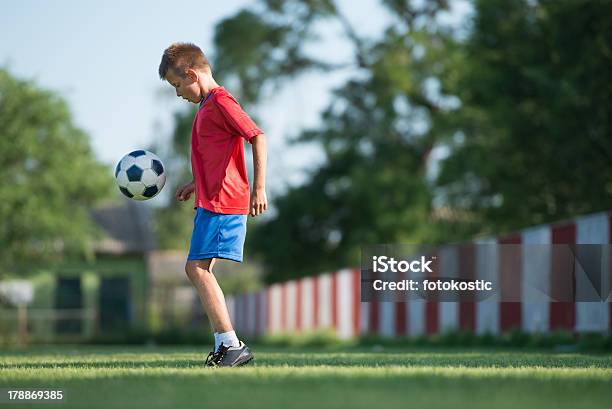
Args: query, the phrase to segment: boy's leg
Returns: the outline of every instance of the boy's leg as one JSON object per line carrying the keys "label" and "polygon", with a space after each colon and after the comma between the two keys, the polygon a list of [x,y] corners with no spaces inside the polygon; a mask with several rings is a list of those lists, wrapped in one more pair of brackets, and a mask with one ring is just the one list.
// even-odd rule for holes
{"label": "boy's leg", "polygon": [[[195,260],[188,260],[185,269],[188,276],[196,288],[200,297],[203,306],[212,324],[215,335],[215,346],[214,353],[210,353],[206,361],[206,366],[227,366],[232,367],[246,364],[253,359],[253,355],[250,350],[244,343],[239,341],[232,327],[229,315],[223,293],[212,272],[212,268],[216,259]],[[217,343],[219,348],[217,351]]]}
{"label": "boy's leg", "polygon": [[193,260],[188,260],[185,269],[188,276],[195,287],[198,293],[205,311],[213,327],[213,331],[219,333],[224,333],[233,330],[223,293],[212,271],[216,259]]}

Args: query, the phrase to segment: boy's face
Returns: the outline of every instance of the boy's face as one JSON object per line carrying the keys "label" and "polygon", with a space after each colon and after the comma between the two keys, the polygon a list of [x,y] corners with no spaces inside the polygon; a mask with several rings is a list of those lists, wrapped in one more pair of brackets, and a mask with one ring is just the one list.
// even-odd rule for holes
{"label": "boy's face", "polygon": [[193,70],[189,69],[185,72],[185,77],[183,78],[175,73],[173,69],[169,69],[166,75],[166,79],[171,85],[175,87],[176,95],[193,103],[199,103],[202,97],[201,91],[199,86],[197,73]]}

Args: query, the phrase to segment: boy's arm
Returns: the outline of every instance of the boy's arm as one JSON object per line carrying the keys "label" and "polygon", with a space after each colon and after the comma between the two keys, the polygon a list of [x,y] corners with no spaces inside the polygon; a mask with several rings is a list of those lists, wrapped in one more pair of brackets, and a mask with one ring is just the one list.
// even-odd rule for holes
{"label": "boy's arm", "polygon": [[180,201],[184,201],[189,199],[191,195],[195,190],[195,182],[193,179],[192,181],[178,188],[175,195],[176,199]]}
{"label": "boy's arm", "polygon": [[252,216],[256,216],[263,213],[267,208],[267,199],[265,191],[266,161],[267,163],[267,146],[265,136],[264,134],[259,134],[251,139],[252,146],[254,171],[253,178],[253,189],[251,193],[249,214]]}

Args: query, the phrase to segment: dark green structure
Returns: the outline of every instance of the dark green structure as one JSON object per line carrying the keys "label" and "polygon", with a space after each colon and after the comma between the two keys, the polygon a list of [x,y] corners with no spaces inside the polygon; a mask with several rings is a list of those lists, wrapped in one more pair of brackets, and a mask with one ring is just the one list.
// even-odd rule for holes
{"label": "dark green structure", "polygon": [[[121,335],[127,330],[148,329],[147,295],[148,291],[147,255],[154,250],[156,244],[151,226],[151,209],[145,204],[127,200],[104,205],[92,211],[91,215],[103,232],[103,237],[95,246],[95,260],[91,262],[69,261],[47,270],[41,270],[28,278],[32,282],[34,289],[33,302],[27,307],[28,323],[28,337],[30,342],[76,342],[99,337],[110,337]],[[4,339],[9,342],[16,337],[16,311],[3,309],[0,330]]]}

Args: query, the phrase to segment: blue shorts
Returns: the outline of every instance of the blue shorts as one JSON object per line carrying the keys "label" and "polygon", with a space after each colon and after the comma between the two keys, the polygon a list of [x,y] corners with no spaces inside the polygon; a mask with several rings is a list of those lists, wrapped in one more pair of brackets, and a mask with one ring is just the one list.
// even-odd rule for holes
{"label": "blue shorts", "polygon": [[198,208],[194,220],[194,226],[192,235],[188,260],[197,260],[213,258],[219,258],[232,260],[238,262],[242,262],[243,256],[243,249],[246,233],[246,229],[247,215],[224,214],[216,213],[210,211],[202,208]]}

